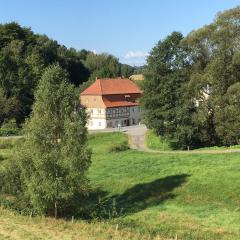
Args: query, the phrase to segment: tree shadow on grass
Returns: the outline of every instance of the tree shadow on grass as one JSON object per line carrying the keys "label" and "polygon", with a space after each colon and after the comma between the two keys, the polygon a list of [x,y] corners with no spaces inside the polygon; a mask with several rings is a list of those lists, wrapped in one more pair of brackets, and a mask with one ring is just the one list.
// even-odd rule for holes
{"label": "tree shadow on grass", "polygon": [[143,210],[149,207],[155,206],[160,204],[167,200],[175,198],[176,196],[172,191],[176,188],[180,186],[185,183],[189,175],[185,174],[169,176],[159,179],[153,181],[148,183],[144,183],[138,184],[131,188],[127,190],[122,194],[108,197],[106,192],[101,192],[101,196],[98,201],[91,210],[94,218],[103,218],[101,219],[112,218],[132,214]]}

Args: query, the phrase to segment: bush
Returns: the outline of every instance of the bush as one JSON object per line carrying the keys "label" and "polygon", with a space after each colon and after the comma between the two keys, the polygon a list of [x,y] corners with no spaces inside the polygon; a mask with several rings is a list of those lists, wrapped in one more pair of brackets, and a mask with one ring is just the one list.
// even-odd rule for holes
{"label": "bush", "polygon": [[8,159],[8,160],[1,163],[0,176],[0,193],[11,194],[16,195],[20,190],[21,192],[20,170],[19,165],[18,165],[16,160],[14,159]]}
{"label": "bush", "polygon": [[128,141],[123,141],[123,142],[116,144],[112,146],[111,145],[110,152],[116,152],[125,151],[129,149],[129,146]]}
{"label": "bush", "polygon": [[8,121],[3,123],[3,124],[0,129],[0,136],[13,136],[20,135],[20,127],[19,129],[16,123],[16,120],[14,119],[12,119]]}
{"label": "bush", "polygon": [[23,138],[15,138],[9,137],[11,138],[4,138],[0,139],[0,149],[8,149],[12,148],[16,145],[22,141],[23,141]]}
{"label": "bush", "polygon": [[170,142],[166,139],[162,138],[163,137],[157,136],[157,134],[152,130],[148,130],[148,132],[146,134],[146,141],[148,148],[156,150],[162,150],[160,151],[168,150],[172,150],[172,146]]}

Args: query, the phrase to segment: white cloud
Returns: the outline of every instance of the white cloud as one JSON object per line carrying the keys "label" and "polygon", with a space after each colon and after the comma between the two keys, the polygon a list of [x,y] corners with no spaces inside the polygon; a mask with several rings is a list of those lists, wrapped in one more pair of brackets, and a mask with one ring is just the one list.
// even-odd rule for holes
{"label": "white cloud", "polygon": [[126,53],[124,57],[125,59],[138,58],[145,58],[149,55],[148,54],[141,51],[130,51]]}
{"label": "white cloud", "polygon": [[146,62],[146,58],[148,55],[149,54],[142,51],[129,51],[123,56],[122,61],[122,62],[133,66],[140,66],[145,64]]}
{"label": "white cloud", "polygon": [[95,49],[91,50],[91,52],[94,52],[92,53],[97,54],[97,52]]}

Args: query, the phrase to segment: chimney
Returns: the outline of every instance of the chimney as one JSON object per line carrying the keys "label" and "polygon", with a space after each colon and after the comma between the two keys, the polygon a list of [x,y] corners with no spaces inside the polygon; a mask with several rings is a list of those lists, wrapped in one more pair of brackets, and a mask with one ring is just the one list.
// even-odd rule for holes
{"label": "chimney", "polygon": [[98,80],[98,78],[97,76],[95,80]]}

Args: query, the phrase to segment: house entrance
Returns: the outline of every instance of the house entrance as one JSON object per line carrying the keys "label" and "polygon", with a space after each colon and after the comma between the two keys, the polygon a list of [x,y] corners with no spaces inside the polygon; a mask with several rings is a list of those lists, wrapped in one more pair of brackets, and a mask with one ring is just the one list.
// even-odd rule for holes
{"label": "house entrance", "polygon": [[131,120],[127,119],[125,120],[124,121],[125,125],[128,126],[130,125],[130,121]]}

